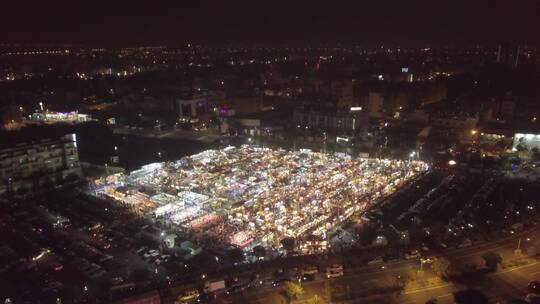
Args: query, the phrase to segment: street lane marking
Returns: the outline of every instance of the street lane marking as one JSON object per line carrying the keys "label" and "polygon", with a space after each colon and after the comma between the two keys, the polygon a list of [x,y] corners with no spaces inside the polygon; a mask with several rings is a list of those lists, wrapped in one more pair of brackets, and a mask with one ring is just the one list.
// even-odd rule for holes
{"label": "street lane marking", "polygon": [[493,274],[494,275],[498,275],[514,271],[520,269],[528,267],[533,266],[540,264],[540,262],[535,262],[533,263],[524,265],[515,267],[510,269],[498,272]]}
{"label": "street lane marking", "polygon": [[419,289],[405,292],[402,294],[410,294],[415,293],[422,292],[435,289],[451,286],[453,285],[451,284],[445,284],[443,285],[442,285],[431,287]]}

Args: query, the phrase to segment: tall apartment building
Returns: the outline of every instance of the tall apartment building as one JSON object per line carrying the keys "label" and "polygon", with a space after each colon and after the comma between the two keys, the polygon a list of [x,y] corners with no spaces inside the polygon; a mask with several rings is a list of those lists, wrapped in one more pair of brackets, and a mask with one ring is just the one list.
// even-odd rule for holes
{"label": "tall apartment building", "polygon": [[24,143],[6,149],[0,150],[0,194],[11,192],[15,192],[21,189],[30,190],[36,189],[50,183],[56,183],[61,181],[71,174],[81,175],[77,146],[76,134],[68,134],[54,140],[45,139],[38,142]]}

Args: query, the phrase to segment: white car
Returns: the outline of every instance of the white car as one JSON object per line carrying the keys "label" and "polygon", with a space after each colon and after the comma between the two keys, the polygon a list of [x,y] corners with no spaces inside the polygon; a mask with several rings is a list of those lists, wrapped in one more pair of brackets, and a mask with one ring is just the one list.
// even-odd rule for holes
{"label": "white car", "polygon": [[343,265],[339,264],[334,264],[326,268],[326,276],[327,278],[331,278],[340,277],[344,275],[343,270]]}
{"label": "white car", "polygon": [[343,270],[344,269],[334,269],[328,268],[326,272],[326,277],[329,278],[333,278],[340,277],[344,275]]}
{"label": "white car", "polygon": [[306,269],[302,269],[301,274],[304,275],[314,275],[319,273],[319,271],[317,267],[315,266],[311,266],[309,267],[304,268]]}

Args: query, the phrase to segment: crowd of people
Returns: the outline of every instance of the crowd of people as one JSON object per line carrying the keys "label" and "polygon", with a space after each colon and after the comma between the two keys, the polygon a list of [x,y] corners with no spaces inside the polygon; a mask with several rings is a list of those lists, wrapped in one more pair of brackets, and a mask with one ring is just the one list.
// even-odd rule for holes
{"label": "crowd of people", "polygon": [[312,242],[314,238],[325,242],[328,232],[355,214],[369,207],[371,203],[394,192],[398,187],[428,168],[424,162],[412,160],[396,160],[365,158],[356,158],[340,153],[328,154],[303,150],[294,152],[249,146],[233,147],[217,150],[209,150],[171,162],[151,164],[128,175],[118,175],[114,178],[106,178],[94,183],[100,185],[98,192],[127,204],[136,205],[134,209],[155,217],[171,227],[178,227],[195,235],[198,240],[217,246],[234,246],[249,249],[254,246],[277,247],[284,238],[302,239],[309,235]]}

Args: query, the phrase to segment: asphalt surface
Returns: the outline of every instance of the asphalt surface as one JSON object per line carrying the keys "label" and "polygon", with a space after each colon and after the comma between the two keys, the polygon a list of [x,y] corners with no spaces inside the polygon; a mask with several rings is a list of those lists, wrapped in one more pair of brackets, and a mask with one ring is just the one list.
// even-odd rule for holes
{"label": "asphalt surface", "polygon": [[[345,269],[345,276],[327,280],[320,275],[314,281],[301,283],[305,292],[298,303],[312,303],[315,296],[319,299],[319,303],[327,303],[330,293],[333,300],[329,303],[424,303],[431,299],[436,299],[438,304],[454,303],[453,292],[470,288],[478,290],[485,294],[489,299],[491,303],[505,303],[510,300],[524,298],[527,293],[527,284],[531,281],[540,279],[540,261],[515,254],[519,238],[522,239],[521,248],[525,255],[528,246],[540,244],[540,230],[534,228],[497,241],[486,243],[479,243],[467,248],[450,250],[440,254],[450,260],[454,266],[459,267],[468,264],[476,264],[479,268],[483,266],[482,255],[487,252],[494,252],[500,254],[503,258],[503,262],[497,271],[466,282],[445,282],[432,273],[429,265],[423,265],[424,271],[423,275],[419,274],[420,260],[403,260],[371,266]],[[222,303],[285,303],[283,288],[262,287],[258,289],[249,290],[241,294],[224,299]],[[397,275],[407,279],[403,289],[396,288],[398,284]]]}

